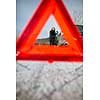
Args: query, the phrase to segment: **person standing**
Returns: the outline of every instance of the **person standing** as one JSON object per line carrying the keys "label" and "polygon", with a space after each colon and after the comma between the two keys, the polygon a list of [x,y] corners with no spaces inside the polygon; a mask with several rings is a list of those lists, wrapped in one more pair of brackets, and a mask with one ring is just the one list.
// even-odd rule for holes
{"label": "person standing", "polygon": [[56,36],[55,27],[52,27],[50,31],[50,45],[56,45]]}

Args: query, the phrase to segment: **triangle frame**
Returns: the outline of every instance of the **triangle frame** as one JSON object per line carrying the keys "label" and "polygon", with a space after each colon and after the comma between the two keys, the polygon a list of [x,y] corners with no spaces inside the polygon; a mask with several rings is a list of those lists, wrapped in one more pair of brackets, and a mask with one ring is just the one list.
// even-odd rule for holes
{"label": "triangle frame", "polygon": [[[83,61],[83,50],[82,35],[81,37],[80,33],[75,25],[63,3],[62,0],[42,0],[39,6],[33,15],[24,29],[20,34],[20,35],[17,40],[16,45],[16,52],[17,50],[16,59],[19,60],[44,60],[53,61],[51,60],[58,61]],[[35,43],[36,39],[42,28],[51,14],[53,15],[58,23],[58,24],[62,30],[62,31],[64,34],[64,39],[68,41],[69,45],[64,47],[50,46],[38,46],[32,45]]]}

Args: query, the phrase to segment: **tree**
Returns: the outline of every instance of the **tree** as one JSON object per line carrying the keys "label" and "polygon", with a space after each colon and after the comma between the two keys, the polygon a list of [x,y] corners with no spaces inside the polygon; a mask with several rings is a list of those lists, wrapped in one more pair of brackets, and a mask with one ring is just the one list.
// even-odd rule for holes
{"label": "tree", "polygon": [[83,23],[83,14],[80,10],[80,12],[74,10],[73,13],[73,18],[76,25],[82,25]]}

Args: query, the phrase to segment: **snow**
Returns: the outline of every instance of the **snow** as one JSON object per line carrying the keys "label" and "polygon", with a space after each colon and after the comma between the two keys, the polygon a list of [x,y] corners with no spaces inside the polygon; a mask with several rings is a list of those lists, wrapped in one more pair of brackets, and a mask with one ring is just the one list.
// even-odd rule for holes
{"label": "snow", "polygon": [[49,64],[51,63],[45,62],[41,62],[23,61],[17,61],[16,66],[16,90],[17,100],[82,100],[83,91],[83,64],[82,62],[78,63],[72,62],[74,63],[68,62],[56,62]]}

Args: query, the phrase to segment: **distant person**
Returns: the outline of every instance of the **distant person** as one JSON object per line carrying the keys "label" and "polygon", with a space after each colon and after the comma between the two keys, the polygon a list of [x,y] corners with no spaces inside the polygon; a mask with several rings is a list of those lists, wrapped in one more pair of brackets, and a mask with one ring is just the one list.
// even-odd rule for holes
{"label": "distant person", "polygon": [[50,45],[57,45],[56,42],[56,36],[55,27],[52,27],[50,31]]}

